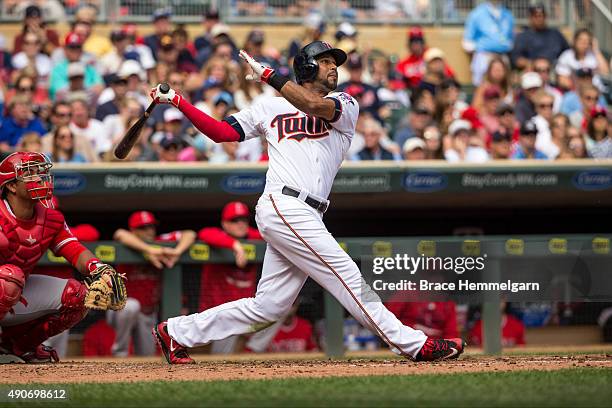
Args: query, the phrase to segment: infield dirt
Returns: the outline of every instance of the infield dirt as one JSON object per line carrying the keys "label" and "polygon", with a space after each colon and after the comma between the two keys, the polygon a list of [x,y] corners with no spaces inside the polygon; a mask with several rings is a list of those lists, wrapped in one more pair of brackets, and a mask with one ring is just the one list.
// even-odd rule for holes
{"label": "infield dirt", "polygon": [[57,364],[37,365],[14,364],[0,365],[0,383],[60,383],[154,381],[158,380],[171,381],[204,381],[247,379],[276,379],[308,377],[355,376],[380,375],[405,375],[538,370],[554,370],[566,368],[612,368],[612,352],[606,351],[597,354],[551,355],[509,355],[501,357],[491,357],[479,355],[467,355],[458,360],[433,363],[416,363],[387,355],[334,360],[316,359],[311,356],[269,356],[265,359],[260,355],[248,358],[236,356],[216,357],[206,357],[196,356],[197,365],[169,366],[159,358],[143,359],[69,360]]}

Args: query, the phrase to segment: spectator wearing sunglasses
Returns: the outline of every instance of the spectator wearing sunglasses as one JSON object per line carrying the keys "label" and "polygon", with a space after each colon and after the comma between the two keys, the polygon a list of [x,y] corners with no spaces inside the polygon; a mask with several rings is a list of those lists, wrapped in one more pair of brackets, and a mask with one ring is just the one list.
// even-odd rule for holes
{"label": "spectator wearing sunglasses", "polygon": [[536,115],[532,119],[538,129],[535,147],[544,153],[551,159],[555,159],[560,153],[560,148],[553,142],[551,130],[553,122],[554,112],[553,114],[554,97],[543,90],[540,90],[535,97],[535,101]]}
{"label": "spectator wearing sunglasses", "polygon": [[15,54],[12,58],[12,64],[15,69],[20,70],[30,67],[34,69],[37,74],[38,83],[46,84],[52,68],[51,58],[42,52],[42,40],[38,35],[32,32],[24,33],[22,45],[23,45],[23,50]]}
{"label": "spectator wearing sunglasses", "polygon": [[[575,85],[574,89],[567,92],[563,95],[560,111],[569,116],[583,109],[580,90],[585,87],[590,88],[594,85],[593,78],[593,70],[588,68],[583,68],[574,72],[573,78],[573,82]],[[600,94],[599,89],[595,88],[599,95],[596,103],[601,107],[606,107],[606,101],[604,96]]]}
{"label": "spectator wearing sunglasses", "polygon": [[53,147],[51,152],[49,152],[49,156],[54,163],[86,163],[87,161],[85,157],[75,149],[75,139],[74,135],[68,126],[60,126],[53,134]]}

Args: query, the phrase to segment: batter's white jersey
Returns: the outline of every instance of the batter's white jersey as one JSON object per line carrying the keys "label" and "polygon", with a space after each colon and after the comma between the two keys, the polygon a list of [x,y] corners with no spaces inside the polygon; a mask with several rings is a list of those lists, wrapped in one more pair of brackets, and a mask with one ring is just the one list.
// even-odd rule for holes
{"label": "batter's white jersey", "polygon": [[334,100],[336,107],[336,115],[331,121],[308,115],[300,111],[285,99],[281,97],[263,98],[253,103],[250,107],[225,119],[240,135],[242,140],[246,140],[264,135],[268,142],[269,167],[266,178],[266,187],[285,185],[305,190],[315,196],[327,198],[331,190],[333,181],[351,143],[359,113],[358,103],[350,95],[340,92],[334,92],[325,97]]}
{"label": "batter's white jersey", "polygon": [[[309,195],[324,199],[328,197],[335,177],[352,141],[359,112],[358,103],[346,93],[333,93],[328,95],[336,104],[336,116],[330,122],[305,114],[281,97],[267,98],[256,102],[250,107],[225,119],[241,136],[242,140],[265,135],[268,142],[269,166],[264,194],[259,198],[256,210],[256,219],[259,230],[267,243],[261,278],[254,298],[245,298],[214,307],[197,314],[176,317],[168,320],[168,332],[180,345],[194,347],[240,334],[251,333],[284,319],[298,295],[306,279],[310,277],[331,293],[362,325],[380,335],[394,352],[415,358],[428,337],[422,332],[403,325],[383,304],[363,278],[357,265],[335,240],[322,221],[322,213],[306,203],[305,198]],[[282,194],[283,186],[293,187],[301,192],[298,197]]]}

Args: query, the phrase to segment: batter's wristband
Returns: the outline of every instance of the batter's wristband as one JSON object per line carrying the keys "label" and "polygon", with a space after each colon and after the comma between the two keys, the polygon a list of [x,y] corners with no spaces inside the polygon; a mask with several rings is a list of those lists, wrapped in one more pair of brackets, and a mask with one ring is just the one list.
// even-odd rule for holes
{"label": "batter's wristband", "polygon": [[290,79],[287,77],[280,75],[274,72],[268,80],[268,84],[278,91],[280,93],[282,88]]}

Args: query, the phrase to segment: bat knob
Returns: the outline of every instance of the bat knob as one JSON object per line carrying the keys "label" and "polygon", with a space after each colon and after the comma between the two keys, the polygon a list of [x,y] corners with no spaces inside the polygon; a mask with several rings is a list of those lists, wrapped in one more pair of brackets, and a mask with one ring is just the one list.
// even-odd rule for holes
{"label": "bat knob", "polygon": [[164,94],[168,93],[170,89],[170,86],[166,83],[162,83],[159,88],[160,92]]}

